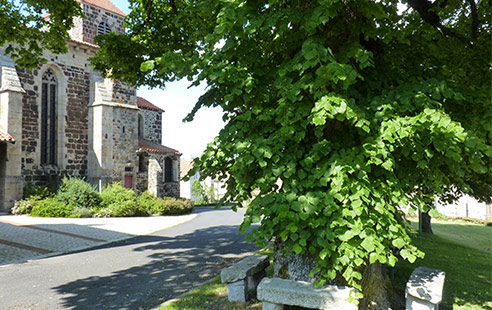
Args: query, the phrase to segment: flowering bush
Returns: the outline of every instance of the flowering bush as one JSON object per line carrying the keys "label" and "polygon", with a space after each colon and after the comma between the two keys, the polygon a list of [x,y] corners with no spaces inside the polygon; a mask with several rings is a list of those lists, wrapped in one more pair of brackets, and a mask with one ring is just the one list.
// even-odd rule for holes
{"label": "flowering bush", "polygon": [[33,195],[32,197],[24,200],[16,201],[14,205],[11,210],[11,213],[15,215],[28,214],[30,214],[34,206],[33,202],[35,199]]}

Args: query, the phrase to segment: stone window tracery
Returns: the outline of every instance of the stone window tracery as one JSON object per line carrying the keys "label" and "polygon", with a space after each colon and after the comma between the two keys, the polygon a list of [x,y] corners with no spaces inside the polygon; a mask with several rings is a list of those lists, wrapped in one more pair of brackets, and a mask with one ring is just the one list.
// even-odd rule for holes
{"label": "stone window tracery", "polygon": [[109,26],[106,21],[103,21],[99,23],[97,31],[97,35],[101,35],[109,33],[112,31],[110,27]]}
{"label": "stone window tracery", "polygon": [[49,164],[56,165],[57,134],[57,82],[56,77],[52,70],[48,69],[42,76],[41,103],[40,141],[41,153],[41,164]]}

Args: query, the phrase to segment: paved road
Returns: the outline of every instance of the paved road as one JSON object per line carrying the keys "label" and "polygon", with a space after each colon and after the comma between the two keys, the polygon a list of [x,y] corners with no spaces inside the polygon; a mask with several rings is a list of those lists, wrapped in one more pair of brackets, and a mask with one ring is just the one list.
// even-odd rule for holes
{"label": "paved road", "polygon": [[226,266],[256,250],[253,245],[245,242],[243,236],[237,233],[243,213],[235,213],[229,210],[199,210],[196,218],[181,225],[144,236],[106,245],[87,251],[32,261],[0,268],[0,310],[27,309],[150,309],[169,299],[175,298],[215,276]]}
{"label": "paved road", "polygon": [[15,264],[31,260],[68,253],[127,239],[140,235],[144,235],[183,223],[194,218],[197,214],[188,214],[190,215],[172,216],[134,217],[128,218],[42,218],[38,217],[6,215],[0,216],[0,267],[10,264]]}

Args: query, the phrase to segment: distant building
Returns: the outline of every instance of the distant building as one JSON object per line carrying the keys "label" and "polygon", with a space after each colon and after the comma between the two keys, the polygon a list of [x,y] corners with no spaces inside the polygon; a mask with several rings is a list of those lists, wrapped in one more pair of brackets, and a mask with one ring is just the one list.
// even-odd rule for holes
{"label": "distant building", "polygon": [[74,18],[75,26],[69,31],[71,39],[67,41],[68,53],[55,55],[46,49],[44,56],[48,61],[32,71],[16,67],[12,59],[4,54],[5,48],[0,47],[0,211],[9,211],[15,201],[22,198],[23,188],[26,183],[56,185],[64,175],[83,178],[100,187],[112,182],[120,182],[126,187],[142,191],[147,190],[159,196],[180,196],[179,175],[180,152],[162,145],[162,110],[145,99],[137,97],[136,90],[123,82],[104,78],[90,66],[88,59],[96,54],[98,46],[94,44],[95,36],[110,32],[123,33],[124,13],[108,0],[79,0],[86,18]]}
{"label": "distant building", "polygon": [[[201,173],[197,172],[187,181],[181,181],[181,192],[183,197],[193,200],[195,203],[199,198],[194,194],[192,189],[194,181],[199,181],[207,188],[213,187],[215,190],[217,195],[216,199],[221,199],[225,195],[226,191],[225,182],[220,180],[217,178],[206,177],[204,180],[200,181],[200,174]],[[181,170],[180,174],[182,179],[188,172],[193,166],[192,160],[182,159],[181,162]]]}
{"label": "distant building", "polygon": [[492,222],[492,205],[484,203],[479,202],[475,199],[467,195],[464,195],[453,204],[437,204],[437,210],[444,215],[451,218],[472,218]]}

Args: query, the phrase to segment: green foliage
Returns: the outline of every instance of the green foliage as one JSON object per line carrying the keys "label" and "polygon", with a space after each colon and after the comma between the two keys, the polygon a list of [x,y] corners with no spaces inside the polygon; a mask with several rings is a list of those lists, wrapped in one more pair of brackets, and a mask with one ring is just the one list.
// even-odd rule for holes
{"label": "green foliage", "polygon": [[[159,198],[147,192],[137,196],[133,190],[124,188],[120,183],[114,183],[106,187],[100,194],[89,184],[79,179],[73,178],[69,179],[65,178],[59,188],[56,196],[51,195],[45,196],[30,196],[30,198],[16,202],[11,212],[15,215],[26,214],[30,214],[34,216],[51,217],[125,217],[157,215],[178,215],[190,213],[194,210],[194,205],[193,201],[183,198]],[[33,188],[31,193],[45,193],[44,188]]]}
{"label": "green foliage", "polygon": [[114,183],[109,185],[103,189],[100,195],[102,199],[101,204],[101,208],[106,208],[111,210],[111,216],[116,217],[144,216],[148,216],[149,214],[137,201],[135,193],[133,190],[124,188],[120,183]]}
{"label": "green foliage", "polygon": [[92,210],[84,207],[75,207],[72,212],[70,216],[70,217],[77,218],[88,218],[93,217]]}
{"label": "green foliage", "polygon": [[94,186],[91,185],[81,179],[75,178],[68,178],[64,177],[62,182],[57,192],[56,197],[58,200],[68,205],[69,204],[75,207],[82,208],[91,208],[98,207],[101,202],[101,198],[99,193]]}
{"label": "green foliage", "polygon": [[137,201],[143,209],[147,210],[148,214],[163,215],[178,215],[190,213],[194,210],[194,204],[191,200],[183,198],[178,198],[178,199],[170,197],[159,198],[147,192],[145,192],[137,197]]}
{"label": "green foliage", "polygon": [[43,186],[35,185],[32,183],[28,182],[24,187],[23,192],[23,198],[26,199],[35,196],[42,199],[44,198],[51,197],[54,195],[53,191],[48,187],[47,186]]}
{"label": "green foliage", "polygon": [[161,199],[155,196],[147,191],[146,191],[139,195],[136,199],[138,203],[138,204],[150,214],[156,214],[158,213],[153,211],[157,210],[161,204]]}
{"label": "green foliage", "polygon": [[162,205],[158,208],[153,210],[154,214],[161,215],[180,215],[187,214],[192,212],[194,208],[194,201],[184,198],[163,197],[162,201],[163,201]]}
{"label": "green foliage", "polygon": [[31,216],[40,217],[71,217],[72,213],[75,208],[73,205],[69,205],[62,202],[58,200],[54,197],[49,197],[44,199],[31,201],[34,206],[30,214]]}
{"label": "green foliage", "polygon": [[197,197],[196,203],[199,204],[206,204],[217,203],[218,201],[218,194],[217,190],[213,185],[209,186],[208,187],[205,183],[198,180],[194,180],[192,184],[192,196]]}
{"label": "green foliage", "polygon": [[[426,202],[436,197],[442,200],[453,200],[464,192],[486,201],[492,197],[492,134],[492,118],[490,86],[491,2],[446,1],[429,8],[424,0],[408,1],[412,7],[399,14],[396,1],[305,1],[289,2],[267,1],[177,1],[153,3],[131,0],[132,11],[126,19],[127,31],[121,36],[105,36],[100,52],[94,61],[95,67],[114,78],[123,78],[132,84],[158,86],[179,78],[187,78],[194,86],[206,81],[208,88],[186,120],[191,120],[201,107],[221,106],[227,124],[194,165],[189,175],[200,171],[202,175],[227,179],[227,193],[223,200],[241,203],[251,200],[241,230],[246,231],[252,223],[262,222],[250,236],[261,246],[274,237],[281,238],[288,251],[313,255],[321,281],[341,276],[351,285],[359,289],[364,265],[378,261],[393,267],[397,260],[393,253],[396,248],[404,259],[413,262],[424,255],[413,244],[400,208],[421,206],[426,211]],[[120,55],[128,55],[123,65]]]}
{"label": "green foliage", "polygon": [[[16,65],[30,69],[35,68],[42,62],[47,62],[43,57],[43,50],[47,49],[56,54],[67,52],[66,41],[69,37],[67,32],[73,25],[73,18],[77,16],[82,16],[82,11],[79,3],[75,0],[69,0],[65,1],[53,0],[36,1],[24,0],[15,1],[5,0],[0,0],[0,46],[8,45],[5,50],[15,61]],[[45,14],[50,14],[49,18],[45,18]]]}

